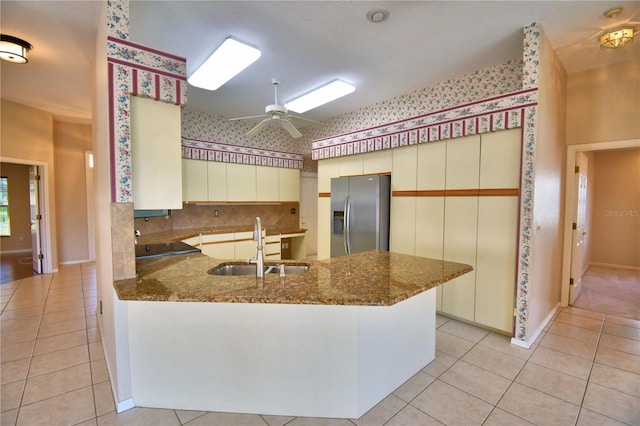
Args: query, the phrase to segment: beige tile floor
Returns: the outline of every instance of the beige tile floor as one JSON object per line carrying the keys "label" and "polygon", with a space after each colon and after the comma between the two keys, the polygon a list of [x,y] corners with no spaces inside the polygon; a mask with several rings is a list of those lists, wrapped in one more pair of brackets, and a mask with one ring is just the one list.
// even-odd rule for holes
{"label": "beige tile floor", "polygon": [[291,425],[549,425],[640,425],[640,321],[574,308],[563,309],[552,321],[533,347],[528,350],[511,345],[507,337],[440,316],[437,320],[437,358],[359,419],[326,419],[137,408],[116,415],[95,315],[96,301],[95,268],[92,263],[62,267],[56,274],[31,277],[1,285],[1,425],[8,425]]}

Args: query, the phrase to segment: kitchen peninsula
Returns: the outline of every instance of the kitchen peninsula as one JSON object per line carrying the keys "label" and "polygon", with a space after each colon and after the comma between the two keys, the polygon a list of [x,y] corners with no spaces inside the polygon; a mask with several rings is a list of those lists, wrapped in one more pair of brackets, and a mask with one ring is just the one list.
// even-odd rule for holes
{"label": "kitchen peninsula", "polygon": [[266,274],[262,280],[251,276],[212,276],[206,272],[223,262],[197,253],[138,260],[137,278],[115,282],[119,298],[127,303],[130,362],[133,396],[136,406],[301,416],[358,418],[435,358],[435,287],[472,270],[469,265],[380,251],[369,252],[311,262],[307,273],[286,275]]}

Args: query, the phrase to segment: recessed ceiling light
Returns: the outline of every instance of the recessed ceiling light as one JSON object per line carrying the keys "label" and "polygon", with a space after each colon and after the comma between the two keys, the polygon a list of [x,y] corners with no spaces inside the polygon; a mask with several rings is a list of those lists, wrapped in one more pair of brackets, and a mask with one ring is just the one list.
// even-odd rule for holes
{"label": "recessed ceiling light", "polygon": [[385,9],[373,9],[368,11],[366,16],[368,21],[374,23],[378,23],[382,22],[387,19],[389,15],[389,11]]}
{"label": "recessed ceiling light", "polygon": [[286,108],[297,113],[302,113],[339,98],[355,91],[355,86],[338,79],[337,79],[327,84],[285,104]]}
{"label": "recessed ceiling light", "polygon": [[215,90],[221,86],[254,62],[261,56],[261,51],[254,47],[239,41],[229,36],[214,52],[188,79],[190,85],[208,90]]}

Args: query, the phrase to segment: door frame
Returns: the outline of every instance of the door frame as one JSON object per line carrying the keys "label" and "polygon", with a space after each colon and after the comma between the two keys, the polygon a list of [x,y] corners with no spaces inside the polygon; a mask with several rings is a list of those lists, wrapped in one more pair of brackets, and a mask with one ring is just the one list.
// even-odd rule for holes
{"label": "door frame", "polygon": [[41,227],[41,248],[43,256],[42,271],[43,274],[57,272],[57,268],[54,268],[52,261],[51,221],[50,214],[50,206],[49,201],[51,198],[48,179],[49,173],[48,163],[39,161],[21,159],[5,157],[0,157],[0,162],[18,164],[30,166],[35,166],[39,167],[42,173],[39,194],[40,211],[42,216]]}
{"label": "door frame", "polygon": [[575,196],[574,192],[575,180],[575,165],[576,153],[581,152],[598,151],[625,148],[640,148],[640,139],[625,140],[602,142],[567,146],[567,150],[565,172],[565,203],[564,218],[563,255],[561,285],[561,307],[567,307],[569,302],[570,280],[571,262],[573,213],[575,208]]}

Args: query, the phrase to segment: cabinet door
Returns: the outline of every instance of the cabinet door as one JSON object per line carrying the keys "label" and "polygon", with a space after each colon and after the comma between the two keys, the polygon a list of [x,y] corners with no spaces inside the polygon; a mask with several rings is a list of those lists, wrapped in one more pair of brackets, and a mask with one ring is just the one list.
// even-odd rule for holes
{"label": "cabinet door", "polygon": [[340,176],[340,158],[330,158],[332,159],[320,160],[318,162],[318,192],[331,192],[331,179]]}
{"label": "cabinet door", "polygon": [[388,150],[383,150],[385,151],[381,151],[364,154],[363,161],[363,174],[384,174],[391,173],[393,165],[392,164],[392,156]]}
{"label": "cabinet door", "polygon": [[468,320],[473,321],[475,317],[474,311],[475,297],[475,278],[478,197],[447,197],[445,201],[444,238],[443,254],[445,260],[473,265],[474,270],[443,285],[442,311],[449,314]]}
{"label": "cabinet door", "polygon": [[278,169],[279,201],[300,202],[300,169],[282,168]]}
{"label": "cabinet door", "polygon": [[391,192],[399,190],[416,190],[417,166],[417,146],[408,146],[410,147],[396,148],[391,150],[393,155],[392,162],[393,168],[391,180]]}
{"label": "cabinet door", "polygon": [[318,260],[327,259],[331,257],[331,199],[328,197],[318,197],[317,229],[317,256]]}
{"label": "cabinet door", "polygon": [[418,146],[417,181],[417,190],[425,192],[417,197],[416,208],[416,255],[439,259],[443,259],[444,217],[445,197],[432,191],[442,191],[445,187],[446,165],[446,141],[422,144]]}
{"label": "cabinet door", "polygon": [[480,188],[519,188],[520,178],[521,129],[516,129],[506,130],[482,135],[481,140],[480,183]]}
{"label": "cabinet door", "polygon": [[256,186],[256,166],[243,164],[227,163],[227,201],[256,201],[257,197]]}
{"label": "cabinet door", "polygon": [[265,261],[272,261],[281,259],[281,248],[280,250],[281,239],[280,235],[271,235],[265,237],[264,243],[265,245],[264,249],[264,253]]}
{"label": "cabinet door", "polygon": [[212,201],[227,201],[227,163],[210,161],[207,164],[207,179],[208,183],[207,187],[208,189],[207,200]]}
{"label": "cabinet door", "polygon": [[135,209],[182,209],[182,172],[181,143],[181,110],[180,106],[145,98],[131,96],[131,152],[132,196]]}
{"label": "cabinet door", "polygon": [[269,201],[271,202],[279,200],[279,175],[278,168],[274,167],[260,166],[256,166],[256,195],[257,201]]}
{"label": "cabinet door", "polygon": [[358,176],[363,174],[363,160],[364,154],[358,154],[342,157],[340,159],[340,176]]}
{"label": "cabinet door", "polygon": [[205,255],[219,259],[234,259],[234,234],[214,234],[212,235],[202,235],[202,240],[201,251]]}
{"label": "cabinet door", "polygon": [[[237,259],[246,260],[250,258],[255,257],[257,253],[257,243],[253,239],[253,231],[249,232],[243,232],[235,233],[234,240],[235,238],[234,254],[234,258]],[[264,253],[264,246],[263,248],[263,255]]]}
{"label": "cabinet door", "polygon": [[476,286],[475,321],[482,324],[510,333],[512,333],[514,300],[516,276],[516,257],[518,206],[518,196],[511,197],[480,197],[478,211],[477,262],[475,270],[476,278]]}
{"label": "cabinet door", "polygon": [[438,142],[432,142],[419,145],[417,149],[417,190],[440,190],[445,189],[447,149],[447,141],[440,141]]}
{"label": "cabinet door", "polygon": [[182,167],[183,201],[187,202],[198,201],[205,201],[208,199],[207,192],[207,161],[187,159],[182,158]]}
{"label": "cabinet door", "polygon": [[416,197],[393,197],[392,195],[390,205],[390,218],[389,243],[390,251],[403,254],[415,255],[415,251]]}
{"label": "cabinet door", "polygon": [[446,189],[477,189],[479,184],[480,152],[480,135],[475,135],[462,138],[452,139],[447,141],[446,179]]}

